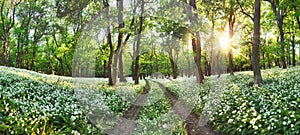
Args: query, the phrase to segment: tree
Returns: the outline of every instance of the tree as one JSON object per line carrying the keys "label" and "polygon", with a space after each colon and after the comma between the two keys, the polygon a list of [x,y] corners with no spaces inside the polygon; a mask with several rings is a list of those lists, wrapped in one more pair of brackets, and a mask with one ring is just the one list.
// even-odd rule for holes
{"label": "tree", "polygon": [[[192,46],[194,54],[194,60],[196,64],[196,73],[197,83],[203,83],[204,79],[204,77],[201,66],[201,39],[200,34],[197,30],[196,32],[192,33]],[[190,17],[190,20],[193,25],[196,25],[198,21],[199,18],[197,13],[193,13],[194,12],[197,10],[196,0],[190,0],[189,2],[190,8],[192,15],[192,17]]]}
{"label": "tree", "polygon": [[16,9],[19,4],[22,1],[15,0],[11,0],[10,2],[7,0],[2,0],[0,10],[1,17],[0,15],[1,20],[0,27],[1,27],[0,34],[0,38],[2,42],[2,60],[3,66],[8,66],[8,51],[7,53],[8,47],[8,40],[10,32],[13,27],[15,23],[15,15]]}
{"label": "tree", "polygon": [[254,18],[254,28],[253,39],[252,56],[252,63],[254,75],[254,85],[260,86],[262,83],[262,78],[260,68],[260,58],[259,54],[260,36],[260,10],[261,4],[260,0],[255,0],[254,5],[255,5]]}
{"label": "tree", "polygon": [[140,11],[141,13],[139,19],[139,28],[136,39],[137,40],[136,43],[136,50],[133,51],[135,52],[134,55],[135,59],[134,62],[135,66],[134,64],[134,77],[135,81],[134,79],[135,84],[139,84],[139,65],[140,49],[141,39],[141,35],[143,28],[144,14],[145,10],[144,12],[145,1],[143,0],[141,0],[141,7]]}
{"label": "tree", "polygon": [[253,33],[252,50],[252,59],[251,57],[252,62],[252,66],[254,74],[254,86],[258,86],[262,85],[262,79],[260,67],[260,55],[259,51],[260,41],[260,26],[261,2],[260,0],[255,0],[254,5],[254,15],[253,17],[245,11],[241,3],[237,0],[237,4],[238,3],[240,8],[241,8],[243,14],[249,17],[253,22]]}
{"label": "tree", "polygon": [[279,28],[280,36],[281,55],[280,57],[281,57],[282,68],[287,68],[287,66],[285,56],[285,39],[284,35],[285,33],[283,28],[284,23],[284,19],[288,13],[287,6],[284,2],[282,2],[279,0],[264,0],[270,3],[274,14],[275,14],[278,28]]}
{"label": "tree", "polygon": [[232,0],[230,0],[229,19],[228,17],[229,31],[229,50],[228,54],[229,64],[228,70],[229,70],[230,75],[234,75],[233,70],[233,58],[232,54],[233,56],[232,51],[232,40],[234,32],[234,26],[236,17],[235,16],[235,11],[236,11],[234,7],[235,5],[234,1]]}

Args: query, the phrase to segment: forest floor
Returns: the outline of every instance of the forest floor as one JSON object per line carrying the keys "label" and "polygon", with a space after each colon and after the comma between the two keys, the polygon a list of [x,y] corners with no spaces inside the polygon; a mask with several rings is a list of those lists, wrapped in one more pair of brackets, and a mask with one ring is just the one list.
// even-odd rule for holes
{"label": "forest floor", "polygon": [[263,87],[253,87],[253,73],[249,71],[245,72],[236,72],[234,76],[224,75],[219,78],[213,76],[205,78],[205,82],[200,85],[195,83],[195,78],[181,78],[174,80],[164,79],[142,80],[140,85],[136,85],[130,80],[126,83],[121,83],[115,87],[108,87],[106,78],[75,78],[41,74],[31,71],[14,68],[0,67],[0,134],[117,134],[179,134],[202,135],[235,134],[280,134],[284,133],[293,134],[299,134],[300,128],[300,68],[296,67],[287,69],[270,69],[261,71],[264,81]]}
{"label": "forest floor", "polygon": [[[171,104],[173,110],[184,120],[186,124],[186,128],[188,135],[220,135],[222,134],[216,131],[211,127],[205,123],[200,123],[199,117],[195,112],[191,111],[191,108],[186,106],[185,104],[178,100],[178,98],[169,91],[167,89],[163,84],[156,81],[152,81],[155,83],[158,83],[161,89],[164,93],[168,99]],[[185,115],[188,114],[188,116]]]}

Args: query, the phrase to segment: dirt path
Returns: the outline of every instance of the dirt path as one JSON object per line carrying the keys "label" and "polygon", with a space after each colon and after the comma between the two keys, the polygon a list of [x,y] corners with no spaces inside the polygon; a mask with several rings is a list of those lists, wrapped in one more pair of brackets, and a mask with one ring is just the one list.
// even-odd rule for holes
{"label": "dirt path", "polygon": [[149,80],[148,82],[146,79],[146,84],[144,90],[131,105],[129,109],[124,113],[120,122],[114,125],[113,130],[111,131],[109,131],[109,135],[130,135],[134,132],[136,125],[136,121],[138,118],[140,112],[147,98],[147,95],[150,90]]}
{"label": "dirt path", "polygon": [[222,134],[215,131],[205,123],[200,123],[198,115],[196,113],[192,112],[192,108],[190,108],[186,106],[178,100],[178,98],[169,92],[164,85],[158,82],[154,81],[152,82],[159,84],[160,87],[168,99],[171,105],[173,110],[181,117],[181,119],[185,121],[186,125],[186,129],[188,133],[188,135],[220,135]]}

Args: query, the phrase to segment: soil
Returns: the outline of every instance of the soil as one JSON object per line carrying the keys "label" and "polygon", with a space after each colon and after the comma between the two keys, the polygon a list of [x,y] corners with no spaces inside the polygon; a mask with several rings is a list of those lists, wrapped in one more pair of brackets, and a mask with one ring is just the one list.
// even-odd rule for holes
{"label": "soil", "polygon": [[[171,105],[173,110],[185,121],[186,125],[187,134],[190,135],[221,135],[223,134],[216,131],[208,125],[205,123],[201,123],[199,120],[199,116],[191,110],[193,109],[188,107],[181,102],[180,102],[177,97],[172,94],[172,93],[168,91],[164,85],[158,82],[154,82],[158,84],[168,99]],[[189,116],[186,116],[187,115]]]}
{"label": "soil", "polygon": [[138,118],[140,112],[147,98],[147,95],[150,90],[149,82],[146,79],[146,84],[143,91],[131,105],[127,111],[123,114],[122,118],[119,123],[115,124],[113,130],[108,132],[109,134],[110,135],[129,135],[133,134],[134,131],[136,126],[136,121]]}
{"label": "soil", "polygon": [[[193,109],[188,107],[184,104],[185,103],[180,102],[177,97],[167,90],[165,86],[161,83],[152,81],[153,83],[157,83],[160,87],[164,93],[172,107],[172,108],[176,114],[177,113],[184,122],[185,120],[186,126],[186,131],[188,135],[221,135],[223,134],[216,131],[208,125],[205,123],[201,123],[199,120],[199,116],[191,110]],[[146,99],[147,99],[147,95],[150,90],[150,88],[149,81],[146,81],[146,85],[144,89],[143,93],[141,93],[135,101],[125,113],[124,113],[122,118],[119,123],[115,124],[113,130],[108,133],[111,135],[129,135],[133,133],[135,129],[136,125],[135,121],[137,120],[140,112]]]}

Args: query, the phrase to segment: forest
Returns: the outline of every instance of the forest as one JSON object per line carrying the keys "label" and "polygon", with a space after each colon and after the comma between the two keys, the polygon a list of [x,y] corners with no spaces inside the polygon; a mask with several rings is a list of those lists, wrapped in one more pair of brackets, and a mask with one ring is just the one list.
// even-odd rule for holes
{"label": "forest", "polygon": [[187,134],[191,135],[214,134],[299,134],[300,128],[300,19],[300,0],[0,0],[0,7],[0,66],[0,134],[138,134]]}

